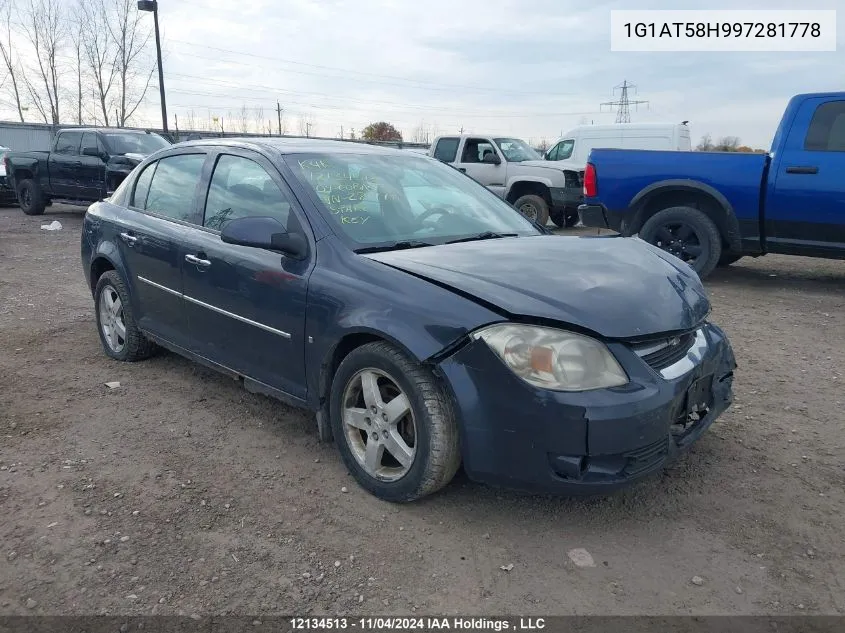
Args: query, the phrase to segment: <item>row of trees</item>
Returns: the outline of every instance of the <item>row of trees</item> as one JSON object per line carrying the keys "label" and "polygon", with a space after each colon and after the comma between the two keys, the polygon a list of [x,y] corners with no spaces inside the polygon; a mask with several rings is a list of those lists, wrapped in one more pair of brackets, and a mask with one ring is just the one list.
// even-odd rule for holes
{"label": "row of trees", "polygon": [[705,134],[699,143],[696,147],[696,151],[711,151],[732,152],[755,153],[765,153],[766,150],[752,148],[741,144],[740,138],[735,136],[727,136],[719,138],[716,142],[713,141],[710,134]]}
{"label": "row of trees", "polygon": [[144,101],[155,70],[155,58],[151,50],[152,22],[137,10],[137,0],[0,0],[0,90],[3,104],[14,109],[22,123],[32,108],[45,123],[73,122],[123,126],[128,124]]}

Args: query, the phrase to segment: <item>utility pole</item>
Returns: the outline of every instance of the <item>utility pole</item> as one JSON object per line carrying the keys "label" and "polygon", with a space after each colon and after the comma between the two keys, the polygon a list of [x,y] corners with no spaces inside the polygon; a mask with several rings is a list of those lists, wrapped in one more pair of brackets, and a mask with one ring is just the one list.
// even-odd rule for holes
{"label": "utility pole", "polygon": [[164,133],[168,132],[165,91],[163,74],[161,46],[159,29],[158,10],[158,4],[157,0],[139,0],[137,4],[138,11],[153,12],[155,40],[156,47],[161,109],[163,129]]}
{"label": "utility pole", "polygon": [[282,122],[281,124],[282,109],[278,100],[277,101],[277,108],[278,128],[278,132],[279,136],[282,136]]}
{"label": "utility pole", "polygon": [[340,127],[340,137],[339,135],[340,140],[343,140],[344,138],[344,132],[342,124]]}
{"label": "utility pole", "polygon": [[636,86],[628,83],[626,79],[622,84],[614,87],[614,95],[616,90],[620,90],[621,92],[619,100],[600,103],[600,107],[607,106],[611,107],[618,106],[616,119],[616,123],[631,123],[630,110],[630,105],[648,104],[648,101],[637,100],[633,101],[629,100],[628,91],[632,88],[636,94]]}
{"label": "utility pole", "polygon": [[310,138],[310,130],[312,126],[312,123],[308,122],[306,124],[306,138]]}
{"label": "utility pole", "polygon": [[464,132],[464,128],[465,127],[461,126],[459,133],[462,135]]}

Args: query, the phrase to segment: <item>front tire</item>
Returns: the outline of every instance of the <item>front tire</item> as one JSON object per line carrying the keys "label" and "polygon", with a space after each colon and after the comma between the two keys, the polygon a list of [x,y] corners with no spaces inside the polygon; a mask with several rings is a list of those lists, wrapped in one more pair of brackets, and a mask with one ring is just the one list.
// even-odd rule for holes
{"label": "front tire", "polygon": [[128,291],[122,278],[115,270],[104,272],[97,282],[94,293],[96,322],[102,346],[106,354],[113,359],[125,362],[133,362],[147,358],[155,352],[155,344],[148,340],[137,326],[132,310]]}
{"label": "front tire", "polygon": [[390,502],[409,502],[436,492],[451,481],[460,464],[460,444],[456,419],[452,405],[444,389],[431,372],[389,343],[373,342],[355,349],[341,362],[331,385],[330,408],[333,435],[345,464],[361,486],[375,496]]}
{"label": "front tire", "polygon": [[534,221],[542,226],[546,226],[549,219],[549,207],[545,200],[539,195],[523,195],[514,202],[514,207],[527,218]]}
{"label": "front tire", "polygon": [[658,212],[646,221],[639,233],[640,237],[646,241],[677,257],[692,267],[702,280],[713,271],[720,259],[722,252],[721,236],[718,229],[711,219],[700,210],[690,207],[671,207]]}
{"label": "front tire", "polygon": [[18,184],[17,191],[17,196],[20,207],[24,214],[32,216],[43,215],[46,205],[43,192],[38,184],[33,179],[25,179]]}

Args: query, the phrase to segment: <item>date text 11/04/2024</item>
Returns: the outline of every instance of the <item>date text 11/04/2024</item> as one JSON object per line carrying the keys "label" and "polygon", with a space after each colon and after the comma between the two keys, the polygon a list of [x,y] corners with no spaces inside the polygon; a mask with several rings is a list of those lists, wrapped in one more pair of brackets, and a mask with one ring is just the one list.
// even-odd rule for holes
{"label": "date text 11/04/2024", "polygon": [[545,618],[529,617],[501,618],[497,617],[462,617],[458,616],[446,617],[430,616],[432,617],[361,617],[353,618],[337,617],[333,618],[295,617],[289,620],[291,630],[309,630],[356,629],[364,631],[433,631],[437,630],[474,631],[538,631],[546,628]]}
{"label": "date text 11/04/2024", "polygon": [[734,38],[821,38],[821,24],[816,22],[719,22],[715,23],[705,22],[676,22],[650,23],[640,22],[636,23],[626,22],[624,26],[627,37],[670,38],[707,38],[711,37]]}

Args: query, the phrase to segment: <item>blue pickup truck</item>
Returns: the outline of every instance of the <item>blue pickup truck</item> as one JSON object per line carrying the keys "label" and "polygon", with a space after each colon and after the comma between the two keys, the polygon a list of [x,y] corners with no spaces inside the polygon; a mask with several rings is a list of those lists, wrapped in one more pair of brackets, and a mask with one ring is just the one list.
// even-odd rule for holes
{"label": "blue pickup truck", "polygon": [[593,149],[584,176],[584,202],[579,208],[580,219],[585,226],[611,229],[627,236],[636,235],[686,261],[703,279],[718,266],[729,265],[742,257],[778,253],[845,260],[845,92],[796,95],[789,102],[768,154]]}

